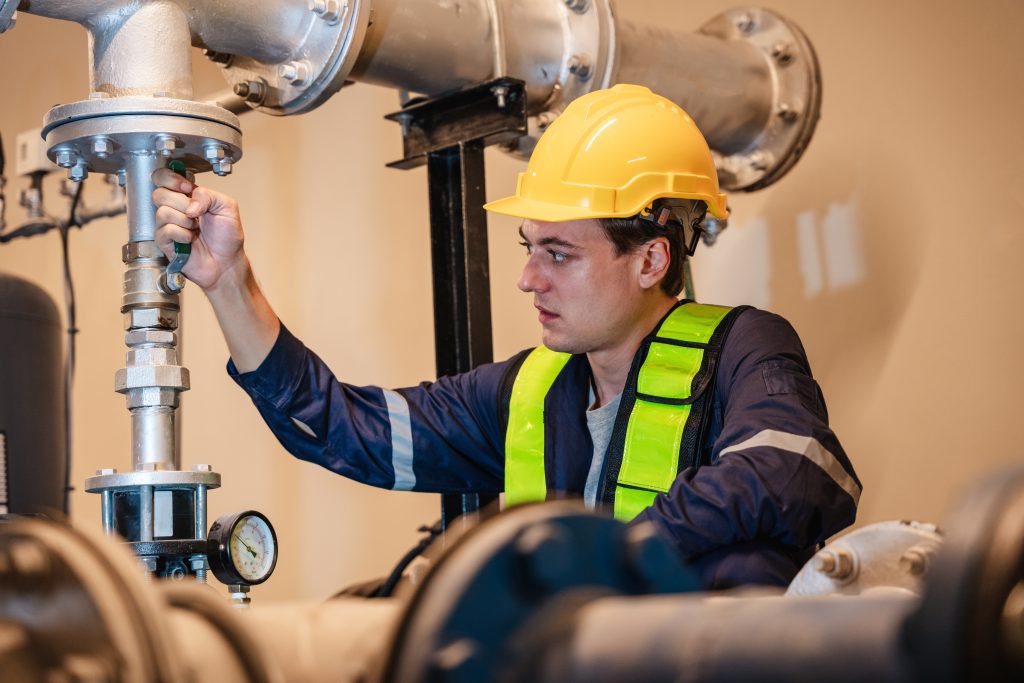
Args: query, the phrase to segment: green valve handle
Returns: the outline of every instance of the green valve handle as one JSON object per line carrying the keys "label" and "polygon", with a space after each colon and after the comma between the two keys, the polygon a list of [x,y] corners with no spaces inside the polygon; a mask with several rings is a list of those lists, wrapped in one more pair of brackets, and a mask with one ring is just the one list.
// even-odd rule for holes
{"label": "green valve handle", "polygon": [[[178,293],[184,288],[185,279],[181,272],[187,263],[191,252],[191,243],[174,242],[174,249],[175,255],[168,265],[161,279],[162,288],[169,293]],[[187,169],[184,163],[179,160],[173,160],[168,164],[168,168],[179,175],[185,178]]]}

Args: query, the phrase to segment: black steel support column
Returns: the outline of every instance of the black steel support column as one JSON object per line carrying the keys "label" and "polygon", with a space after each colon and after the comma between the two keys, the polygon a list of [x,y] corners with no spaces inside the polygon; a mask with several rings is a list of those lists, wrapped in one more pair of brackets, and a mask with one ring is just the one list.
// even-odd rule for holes
{"label": "black steel support column", "polygon": [[[405,169],[427,164],[429,192],[435,331],[435,358],[438,377],[465,372],[493,360],[489,272],[485,186],[484,149],[487,145],[510,141],[526,133],[525,90],[521,80],[502,78],[428,99],[411,102],[402,110],[386,117],[402,125],[405,158],[388,166]],[[445,530],[457,517],[473,513],[497,499],[495,494],[442,495],[442,523]]]}
{"label": "black steel support column", "polygon": [[486,214],[482,207],[485,202],[483,146],[478,140],[428,154],[428,172],[435,331],[435,357],[438,377],[461,373],[493,360],[491,324],[487,221]]}

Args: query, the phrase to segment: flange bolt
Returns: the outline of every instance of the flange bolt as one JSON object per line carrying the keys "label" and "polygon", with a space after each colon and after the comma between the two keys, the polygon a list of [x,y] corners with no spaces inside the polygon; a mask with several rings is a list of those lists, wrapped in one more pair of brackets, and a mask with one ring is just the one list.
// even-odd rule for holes
{"label": "flange bolt", "polygon": [[823,574],[839,581],[846,581],[851,580],[855,577],[857,569],[853,555],[845,549],[824,549],[814,557],[814,568]]}

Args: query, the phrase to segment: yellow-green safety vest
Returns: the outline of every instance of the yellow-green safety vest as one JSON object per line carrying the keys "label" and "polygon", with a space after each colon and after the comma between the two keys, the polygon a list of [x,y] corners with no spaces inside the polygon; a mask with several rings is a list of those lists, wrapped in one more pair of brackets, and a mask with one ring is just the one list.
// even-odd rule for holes
{"label": "yellow-green safety vest", "polygon": [[[681,468],[681,462],[695,462],[685,451],[701,448],[701,443],[683,443],[684,435],[700,434],[702,425],[691,424],[703,418],[692,411],[694,402],[707,390],[714,377],[714,363],[708,352],[711,339],[733,308],[687,302],[673,309],[641,347],[642,362],[637,372],[627,382],[620,413],[631,403],[614,491],[614,516],[623,521],[630,520],[653,503],[658,493],[667,493]],[[545,397],[571,356],[540,346],[529,353],[519,370],[512,386],[505,440],[505,503],[509,505],[545,500],[546,496],[544,407]]]}

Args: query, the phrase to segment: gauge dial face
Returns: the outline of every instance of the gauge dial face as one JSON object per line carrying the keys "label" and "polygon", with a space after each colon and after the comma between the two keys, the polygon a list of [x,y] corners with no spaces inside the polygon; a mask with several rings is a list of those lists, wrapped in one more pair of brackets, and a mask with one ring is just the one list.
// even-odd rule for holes
{"label": "gauge dial face", "polygon": [[263,517],[249,514],[241,517],[233,527],[229,541],[232,565],[237,572],[246,582],[257,583],[265,579],[273,569],[276,554],[275,537],[270,525]]}

